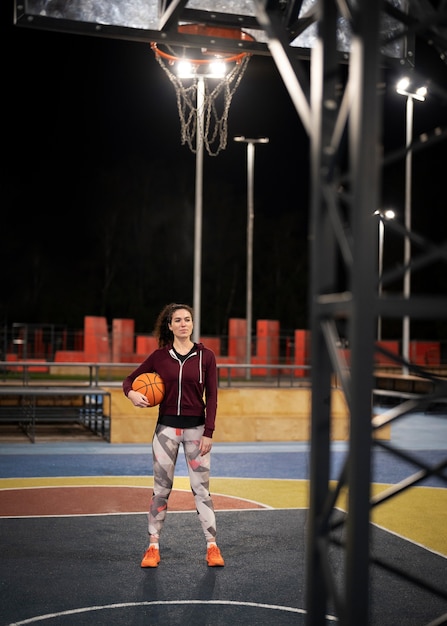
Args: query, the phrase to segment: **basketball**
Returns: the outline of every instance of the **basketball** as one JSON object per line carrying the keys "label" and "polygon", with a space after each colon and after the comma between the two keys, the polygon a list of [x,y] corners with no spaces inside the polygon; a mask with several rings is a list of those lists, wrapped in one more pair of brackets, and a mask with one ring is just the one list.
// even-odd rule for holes
{"label": "basketball", "polygon": [[161,377],[156,373],[144,373],[135,378],[132,384],[132,389],[145,395],[151,407],[152,406],[159,405],[163,400],[165,392],[165,385]]}

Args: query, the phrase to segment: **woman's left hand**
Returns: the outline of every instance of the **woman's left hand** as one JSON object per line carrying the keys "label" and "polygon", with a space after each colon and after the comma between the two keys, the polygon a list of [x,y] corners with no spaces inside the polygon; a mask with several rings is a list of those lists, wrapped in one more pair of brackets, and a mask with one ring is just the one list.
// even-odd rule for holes
{"label": "woman's left hand", "polygon": [[200,444],[200,448],[201,456],[202,456],[210,452],[212,447],[212,439],[208,437],[202,436]]}

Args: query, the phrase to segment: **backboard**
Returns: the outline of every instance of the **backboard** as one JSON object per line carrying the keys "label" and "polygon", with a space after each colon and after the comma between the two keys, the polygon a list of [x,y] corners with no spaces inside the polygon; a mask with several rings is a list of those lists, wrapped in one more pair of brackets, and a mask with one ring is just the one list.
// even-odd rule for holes
{"label": "backboard", "polygon": [[[21,0],[15,3],[15,23],[19,26],[119,39],[161,43],[187,48],[206,48],[210,50],[241,52],[269,55],[269,42],[262,16],[266,11],[270,19],[281,25],[287,40],[280,43],[288,48],[288,54],[301,58],[307,58],[317,39],[317,10],[318,0],[277,0],[267,3],[256,0],[127,0]],[[384,4],[382,19],[383,44],[382,53],[386,59],[404,62],[412,58],[412,45],[408,38],[405,19],[408,0],[393,0]],[[206,37],[178,31],[179,26],[186,23],[193,23],[241,29],[251,35],[251,39],[236,42],[224,37]],[[349,55],[351,36],[349,20],[340,14],[338,18],[337,45],[341,62]]]}

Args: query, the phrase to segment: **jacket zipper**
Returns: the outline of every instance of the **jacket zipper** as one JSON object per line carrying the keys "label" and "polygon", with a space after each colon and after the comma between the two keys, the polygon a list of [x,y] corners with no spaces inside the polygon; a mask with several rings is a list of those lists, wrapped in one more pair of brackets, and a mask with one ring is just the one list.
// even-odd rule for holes
{"label": "jacket zipper", "polygon": [[[187,360],[192,357],[197,355],[197,351],[192,353],[182,362],[176,355],[173,349],[169,351],[171,355],[179,364],[178,385],[179,389],[178,394],[177,411],[177,415],[180,415],[182,391],[182,381],[183,367]],[[199,360],[199,364],[201,364],[201,351],[200,353]],[[198,372],[200,373],[199,377],[201,380],[201,367]]]}

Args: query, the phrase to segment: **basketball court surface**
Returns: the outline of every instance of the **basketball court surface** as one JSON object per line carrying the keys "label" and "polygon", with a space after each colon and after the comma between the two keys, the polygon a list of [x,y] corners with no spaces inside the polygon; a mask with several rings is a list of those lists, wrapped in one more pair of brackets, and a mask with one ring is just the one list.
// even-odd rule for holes
{"label": "basketball court surface", "polygon": [[[0,444],[0,575],[2,594],[1,625],[43,624],[55,625],[232,624],[305,624],[305,567],[308,443],[266,443],[214,444],[211,487],[217,512],[219,544],[226,562],[223,568],[208,568],[205,559],[205,543],[194,507],[181,450],[168,516],[160,544],[162,561],[157,569],[141,569],[140,562],[147,545],[146,514],[152,483],[152,463],[149,445],[111,445],[104,442],[64,443]],[[447,540],[446,531],[447,491],[445,479],[432,477],[382,506],[383,510],[374,514],[371,538],[371,624],[375,626],[425,626],[447,612]],[[414,415],[392,429],[392,441],[430,463],[445,456],[447,425],[445,416]],[[374,452],[374,491],[405,479],[414,469],[381,451]],[[333,443],[332,472],[335,477],[347,450],[346,443]],[[342,577],[344,552],[334,543],[329,554]],[[326,623],[337,623],[335,607],[328,606]],[[343,529],[335,539],[345,540]]]}

